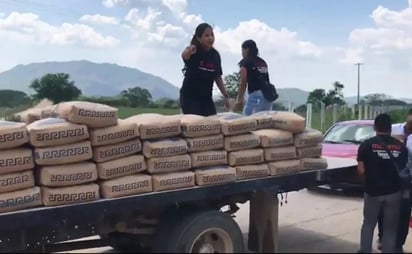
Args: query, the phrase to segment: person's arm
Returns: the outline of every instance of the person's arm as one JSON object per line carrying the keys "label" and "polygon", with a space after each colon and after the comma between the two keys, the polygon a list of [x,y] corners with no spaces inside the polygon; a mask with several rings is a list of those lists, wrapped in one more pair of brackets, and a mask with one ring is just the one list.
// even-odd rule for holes
{"label": "person's arm", "polygon": [[227,92],[221,75],[220,75],[215,78],[216,85],[217,83],[218,88],[223,96],[226,98],[224,99],[228,99],[229,97]]}
{"label": "person's arm", "polygon": [[247,70],[246,68],[242,66],[240,69],[240,85],[237,98],[236,101],[239,103],[243,102],[243,101],[247,86]]}
{"label": "person's arm", "polygon": [[191,45],[187,47],[183,50],[182,54],[182,58],[186,61],[188,61],[191,57],[192,55],[196,53],[196,47],[195,45]]}
{"label": "person's arm", "polygon": [[410,161],[412,161],[412,134],[408,135],[407,139],[406,144],[405,144],[408,151],[408,156]]}
{"label": "person's arm", "polygon": [[365,174],[365,168],[364,164],[365,156],[365,152],[366,146],[364,141],[359,147],[358,149],[357,160],[358,161],[357,172],[359,176],[364,176]]}

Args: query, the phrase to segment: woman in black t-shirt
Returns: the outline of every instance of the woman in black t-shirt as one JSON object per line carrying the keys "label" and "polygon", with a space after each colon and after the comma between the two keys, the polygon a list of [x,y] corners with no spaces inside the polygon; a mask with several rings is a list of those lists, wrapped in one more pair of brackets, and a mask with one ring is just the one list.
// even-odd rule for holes
{"label": "woman in black t-shirt", "polygon": [[[250,115],[254,113],[262,111],[271,110],[273,104],[265,98],[261,90],[262,88],[262,83],[257,79],[260,77],[269,82],[268,65],[263,59],[258,56],[259,52],[256,43],[252,40],[247,40],[242,43],[242,53],[243,59],[239,62],[240,70],[240,77],[241,81],[236,103],[237,108],[244,106],[243,111],[243,115]],[[244,95],[247,87],[248,91],[248,98],[246,104],[244,105]]]}
{"label": "woman in black t-shirt", "polygon": [[180,103],[183,114],[193,114],[207,116],[216,114],[216,109],[212,97],[212,88],[215,81],[221,93],[224,95],[226,107],[229,107],[229,98],[224,86],[222,78],[222,71],[220,55],[217,50],[213,48],[214,36],[212,27],[206,23],[202,23],[197,26],[195,33],[191,41],[191,45],[187,47],[182,53],[182,57],[185,64],[183,85],[180,90]]}

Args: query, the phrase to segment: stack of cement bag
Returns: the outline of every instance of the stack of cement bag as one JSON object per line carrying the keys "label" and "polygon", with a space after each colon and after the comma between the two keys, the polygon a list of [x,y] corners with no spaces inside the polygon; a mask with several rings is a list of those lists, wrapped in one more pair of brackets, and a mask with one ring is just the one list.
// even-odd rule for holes
{"label": "stack of cement bag", "polygon": [[29,141],[29,137],[27,131],[25,123],[17,123],[6,121],[0,121],[0,213],[9,212],[29,208],[36,207],[41,205],[41,192],[39,187],[35,187],[35,183],[33,169],[35,166],[32,151],[27,145]]}
{"label": "stack of cement bag", "polygon": [[301,161],[301,170],[304,171],[310,170],[323,169],[327,168],[327,163],[326,159],[322,158],[322,146],[323,136],[321,131],[312,129],[305,129],[304,131],[295,135],[294,140],[294,144],[297,149],[297,154]]}

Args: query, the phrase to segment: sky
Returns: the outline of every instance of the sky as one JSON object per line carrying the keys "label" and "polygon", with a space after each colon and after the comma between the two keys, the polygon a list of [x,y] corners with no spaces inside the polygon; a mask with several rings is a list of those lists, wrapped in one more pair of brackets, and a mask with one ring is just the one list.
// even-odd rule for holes
{"label": "sky", "polygon": [[272,83],[281,88],[295,87],[308,91],[318,88],[330,89],[335,81],[343,82],[345,96],[355,96],[357,92],[357,68],[354,63],[362,62],[360,76],[361,94],[382,93],[396,97],[411,98],[412,64],[412,0],[253,0],[73,0],[0,0],[0,71],[5,71],[19,64],[49,61],[87,60],[99,63],[113,63],[134,68],[163,78],[179,88],[183,80],[181,52],[189,43],[197,25],[205,21],[214,27],[215,47],[221,54],[224,76],[239,70],[237,64],[241,57],[241,43],[250,38],[256,41],[262,58],[268,63]]}

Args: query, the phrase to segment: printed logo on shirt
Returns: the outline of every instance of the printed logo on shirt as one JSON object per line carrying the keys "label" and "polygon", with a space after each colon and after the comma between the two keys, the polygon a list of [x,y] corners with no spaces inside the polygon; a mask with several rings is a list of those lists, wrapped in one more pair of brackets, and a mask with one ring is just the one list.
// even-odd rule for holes
{"label": "printed logo on shirt", "polygon": [[261,61],[255,61],[254,66],[255,64],[255,66],[258,70],[260,73],[265,74],[263,73],[268,73],[268,68],[266,63]]}
{"label": "printed logo on shirt", "polygon": [[211,63],[206,63],[202,60],[203,61],[200,61],[199,65],[199,69],[205,71],[211,72],[215,72],[216,66],[215,64]]}
{"label": "printed logo on shirt", "polygon": [[[383,146],[379,144],[372,144],[372,151],[378,155],[381,159],[386,159],[384,160],[390,159],[389,154],[388,154]],[[392,152],[394,158],[398,158],[401,153],[401,146],[399,145],[389,145],[387,146],[389,151]]]}

